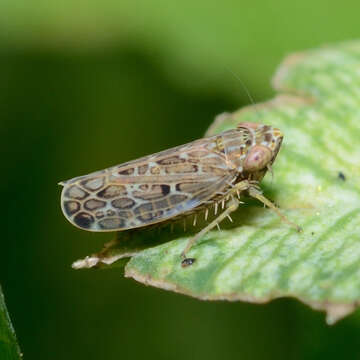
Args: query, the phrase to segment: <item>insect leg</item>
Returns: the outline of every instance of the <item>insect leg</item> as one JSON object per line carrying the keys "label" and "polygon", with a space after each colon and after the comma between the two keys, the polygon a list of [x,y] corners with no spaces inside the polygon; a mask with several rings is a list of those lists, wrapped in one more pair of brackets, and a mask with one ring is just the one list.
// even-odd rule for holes
{"label": "insect leg", "polygon": [[238,208],[240,202],[237,199],[233,198],[232,199],[227,205],[226,209],[216,218],[198,233],[193,237],[189,240],[184,250],[181,254],[182,258],[184,259],[182,263],[182,264],[186,264],[190,261],[187,261],[186,255],[196,241],[200,239],[203,236],[209,231],[220,223],[221,221]]}
{"label": "insect leg", "polygon": [[250,196],[255,198],[262,202],[265,205],[275,212],[282,220],[291,226],[295,228],[298,232],[302,232],[302,228],[288,219],[286,216],[282,214],[279,210],[272,202],[262,195],[261,191],[256,188],[252,187],[250,187],[248,192]]}

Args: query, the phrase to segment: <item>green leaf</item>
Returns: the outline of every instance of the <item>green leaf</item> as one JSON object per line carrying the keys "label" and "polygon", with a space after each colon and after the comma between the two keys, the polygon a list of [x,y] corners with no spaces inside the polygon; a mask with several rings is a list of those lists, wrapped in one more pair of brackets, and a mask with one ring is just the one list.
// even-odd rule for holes
{"label": "green leaf", "polygon": [[[258,122],[279,127],[285,136],[282,148],[274,165],[274,179],[268,174],[262,184],[264,194],[278,204],[284,214],[303,228],[303,233],[298,233],[280,220],[273,212],[254,201],[247,200],[237,211],[234,217],[234,224],[221,224],[222,232],[212,231],[205,236],[191,249],[189,256],[198,259],[192,266],[182,269],[180,255],[190,235],[185,233],[170,235],[166,229],[156,236],[155,230],[138,232],[125,239],[119,238],[100,253],[77,263],[78,267],[89,267],[103,263],[110,263],[122,257],[134,255],[125,267],[125,275],[146,284],[208,300],[238,300],[261,303],[280,297],[295,297],[315,309],[327,311],[327,322],[331,324],[353,311],[360,302],[360,235],[358,230],[360,223],[360,41],[355,41],[290,55],[279,67],[273,80],[273,85],[278,93],[274,99],[219,117],[209,129],[208,134],[214,134],[233,127],[242,121]],[[143,250],[147,246],[172,238],[172,241]]]}
{"label": "green leaf", "polygon": [[15,332],[12,326],[6,307],[4,298],[1,287],[0,285],[0,360],[14,360],[21,359],[22,355],[21,354],[20,349],[17,343]]}

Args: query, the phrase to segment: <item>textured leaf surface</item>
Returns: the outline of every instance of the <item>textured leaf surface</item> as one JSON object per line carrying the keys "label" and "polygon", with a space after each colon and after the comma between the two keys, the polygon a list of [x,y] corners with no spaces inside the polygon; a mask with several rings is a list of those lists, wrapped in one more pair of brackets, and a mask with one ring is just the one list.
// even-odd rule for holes
{"label": "textured leaf surface", "polygon": [[15,333],[8,315],[3,295],[1,287],[0,288],[0,360],[14,360],[21,359],[21,355],[20,350],[17,343]]}
{"label": "textured leaf surface", "polygon": [[[255,121],[279,127],[285,135],[283,146],[274,165],[274,179],[268,174],[262,184],[265,195],[274,201],[291,220],[301,225],[304,231],[300,234],[281,222],[277,216],[257,202],[247,200],[234,216],[234,225],[222,224],[222,232],[212,231],[194,246],[188,256],[198,259],[193,265],[185,269],[181,268],[179,255],[184,248],[189,235],[174,235],[174,240],[145,250],[141,248],[154,243],[156,236],[150,235],[146,245],[146,230],[134,237],[143,239],[143,245],[137,244],[130,252],[122,247],[124,242],[114,242],[101,253],[92,257],[92,262],[77,262],[78,267],[90,267],[100,262],[110,263],[124,256],[134,255],[125,267],[125,275],[147,284],[182,293],[202,299],[242,300],[261,303],[279,297],[295,297],[315,308],[327,311],[327,323],[332,323],[354,310],[360,301],[360,200],[360,42],[349,42],[338,45],[291,55],[280,66],[273,80],[273,85],[279,94],[270,101],[219,117],[209,129],[208,134],[213,134],[233,127],[241,121]],[[161,241],[170,236],[166,233],[156,237]]]}

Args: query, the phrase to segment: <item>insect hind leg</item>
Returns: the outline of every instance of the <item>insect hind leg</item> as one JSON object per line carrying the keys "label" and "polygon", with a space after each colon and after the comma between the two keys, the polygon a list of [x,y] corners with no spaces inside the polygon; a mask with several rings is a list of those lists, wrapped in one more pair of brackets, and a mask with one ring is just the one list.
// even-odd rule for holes
{"label": "insect hind leg", "polygon": [[198,240],[205,235],[205,234],[216,226],[238,208],[240,201],[233,197],[232,197],[231,201],[228,202],[225,210],[217,217],[210,223],[205,227],[198,233],[188,241],[184,251],[180,254],[183,259],[182,263],[182,267],[186,267],[192,264],[196,260],[193,258],[187,258],[187,253],[196,242]]}

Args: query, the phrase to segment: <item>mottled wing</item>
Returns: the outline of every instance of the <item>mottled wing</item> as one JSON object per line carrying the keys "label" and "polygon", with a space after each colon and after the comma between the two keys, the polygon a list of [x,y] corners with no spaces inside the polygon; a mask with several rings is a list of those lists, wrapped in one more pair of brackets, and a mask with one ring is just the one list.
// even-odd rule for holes
{"label": "mottled wing", "polygon": [[236,175],[227,165],[224,154],[217,146],[217,136],[213,136],[155,154],[84,176],[72,179],[61,183],[64,187],[61,198],[62,209],[67,219],[76,226],[89,231],[114,231],[140,227],[160,222],[191,211],[224,190]]}

